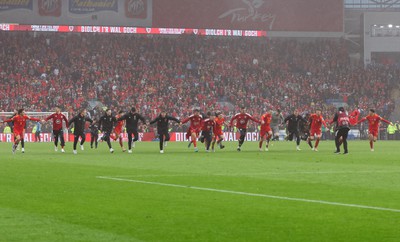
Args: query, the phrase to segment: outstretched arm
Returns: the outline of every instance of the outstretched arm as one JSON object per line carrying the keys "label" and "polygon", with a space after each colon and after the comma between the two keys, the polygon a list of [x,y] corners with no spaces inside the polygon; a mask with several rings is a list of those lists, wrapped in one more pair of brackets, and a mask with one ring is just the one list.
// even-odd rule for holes
{"label": "outstretched arm", "polygon": [[367,120],[367,118],[365,117],[363,118],[356,123],[358,124]]}

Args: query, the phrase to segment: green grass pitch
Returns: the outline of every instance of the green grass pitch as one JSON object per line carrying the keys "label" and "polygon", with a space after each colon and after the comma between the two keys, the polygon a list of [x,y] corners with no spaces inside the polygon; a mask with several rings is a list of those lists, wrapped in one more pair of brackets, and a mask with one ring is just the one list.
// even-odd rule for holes
{"label": "green grass pitch", "polygon": [[318,152],[313,152],[302,143],[302,151],[296,151],[294,142],[275,142],[268,152],[259,152],[257,142],[245,142],[241,152],[236,151],[236,143],[227,141],[225,150],[217,149],[215,153],[206,153],[202,145],[199,153],[187,148],[187,143],[168,143],[164,154],[159,153],[157,142],[137,143],[133,154],[122,153],[117,143],[113,143],[115,153],[110,155],[105,143],[101,143],[97,150],[92,150],[86,142],[84,151],[78,150],[78,155],[72,155],[71,143],[67,144],[66,153],[55,152],[52,143],[26,143],[26,153],[12,155],[10,143],[0,143],[0,241],[222,241],[372,241],[400,241],[400,142],[377,141],[374,153],[370,151],[368,141],[349,141],[349,155],[334,155],[334,141],[321,141]]}

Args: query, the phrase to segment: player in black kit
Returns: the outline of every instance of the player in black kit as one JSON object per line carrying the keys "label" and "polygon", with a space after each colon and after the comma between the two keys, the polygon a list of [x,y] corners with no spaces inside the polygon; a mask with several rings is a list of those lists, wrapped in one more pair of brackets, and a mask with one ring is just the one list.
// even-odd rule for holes
{"label": "player in black kit", "polygon": [[338,111],[335,115],[331,123],[335,123],[336,124],[335,129],[335,141],[336,149],[335,154],[340,154],[340,147],[343,142],[344,152],[343,154],[348,154],[348,149],[347,138],[349,130],[350,122],[349,116],[348,114],[343,107],[339,107]]}
{"label": "player in black kit", "polygon": [[171,120],[176,122],[179,124],[180,124],[180,120],[177,119],[177,118],[167,115],[166,111],[162,111],[159,116],[150,122],[150,124],[158,123],[157,124],[157,131],[159,139],[160,153],[164,153],[164,142],[166,142],[170,140],[170,136],[168,130],[169,121]]}
{"label": "player in black kit", "polygon": [[74,117],[69,121],[68,122],[68,126],[69,128],[73,122],[74,126],[74,133],[73,131],[74,136],[73,153],[76,154],[77,154],[76,147],[80,136],[81,138],[81,143],[80,141],[81,150],[85,150],[84,149],[83,145],[85,141],[85,135],[84,131],[85,127],[85,123],[88,122],[93,123],[93,120],[86,116],[87,111],[85,110],[87,109],[82,109],[78,115]]}
{"label": "player in black kit", "polygon": [[115,152],[114,151],[111,145],[110,136],[113,129],[117,122],[116,118],[113,115],[112,117],[112,113],[110,109],[107,109],[105,115],[100,118],[99,121],[99,128],[103,133],[102,140],[107,142],[107,144],[111,153]]}
{"label": "player in black kit", "polygon": [[95,144],[95,148],[97,149],[98,143],[98,138],[99,128],[95,120],[89,127],[91,136],[91,148],[93,148],[93,143]]}
{"label": "player in black kit", "polygon": [[[132,107],[130,112],[127,113],[121,117],[116,120],[119,121],[126,120],[126,127],[128,138],[128,153],[132,153],[132,149],[131,151],[132,145],[134,148],[134,142],[135,142],[139,139],[138,132],[138,122],[140,121],[145,124],[147,122],[146,121],[141,115],[136,112],[136,108]],[[132,135],[134,135],[134,139],[132,139]]]}
{"label": "player in black kit", "polygon": [[294,136],[296,136],[296,145],[297,145],[296,149],[299,151],[301,150],[299,146],[300,144],[301,137],[300,136],[299,128],[299,124],[301,121],[306,123],[307,121],[300,115],[298,110],[295,110],[293,114],[290,115],[284,119],[284,123],[288,122],[287,126],[288,134],[287,139],[290,141],[292,141]]}

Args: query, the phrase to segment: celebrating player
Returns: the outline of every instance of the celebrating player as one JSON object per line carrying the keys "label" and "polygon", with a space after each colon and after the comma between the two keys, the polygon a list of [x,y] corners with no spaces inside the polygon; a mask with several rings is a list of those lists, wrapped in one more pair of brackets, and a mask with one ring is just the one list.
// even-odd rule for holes
{"label": "celebrating player", "polygon": [[273,139],[271,140],[279,140],[279,137],[280,125],[282,125],[284,118],[282,114],[280,109],[275,110],[277,111],[272,111],[271,115],[272,115],[271,119],[271,123],[270,126],[272,130],[273,134]]}
{"label": "celebrating player", "polygon": [[25,113],[24,109],[19,109],[16,115],[9,119],[4,120],[3,122],[13,122],[14,126],[13,130],[14,136],[14,144],[12,147],[12,151],[15,155],[15,151],[19,143],[21,142],[21,148],[22,146],[21,152],[23,153],[25,152],[24,145],[24,137],[26,122],[26,120],[39,121],[40,121],[40,119],[27,116]]}
{"label": "celebrating player", "polygon": [[316,137],[315,146],[311,149],[314,151],[318,151],[318,146],[320,139],[322,135],[321,130],[322,124],[326,127],[327,125],[324,119],[321,114],[321,109],[316,109],[316,113],[312,114],[311,114],[309,119],[311,123],[310,134],[309,138],[307,140],[311,148],[312,146],[312,142]]}
{"label": "celebrating player", "polygon": [[53,123],[53,134],[55,149],[55,151],[58,151],[58,142],[60,139],[61,151],[63,153],[66,151],[64,150],[65,142],[63,132],[63,119],[65,123],[65,127],[69,126],[68,125],[68,121],[64,114],[62,114],[59,107],[55,107],[55,113],[52,114],[43,120],[41,121],[43,122],[47,121],[51,119],[52,119]]}
{"label": "celebrating player", "polygon": [[112,111],[109,109],[107,109],[105,113],[106,114],[99,118],[99,131],[100,129],[103,133],[101,140],[106,141],[109,148],[110,153],[113,153],[114,151],[111,144],[110,136],[113,129],[113,128],[117,122],[116,118],[113,116],[112,115]]}
{"label": "celebrating player", "polygon": [[215,127],[213,133],[212,150],[213,151],[215,151],[214,148],[216,142],[218,146],[219,144],[220,149],[224,149],[225,147],[222,143],[222,142],[224,139],[224,135],[222,129],[222,127],[225,123],[225,119],[223,116],[222,112],[218,111],[215,114],[216,118],[214,119],[215,123]]}
{"label": "celebrating player", "polygon": [[95,148],[97,149],[98,145],[98,138],[99,132],[99,128],[96,121],[94,120],[92,124],[89,126],[91,138],[91,140],[90,144],[91,148],[93,148],[93,144],[95,144]]}
{"label": "celebrating player", "polygon": [[340,154],[340,147],[343,142],[344,153],[342,154],[348,154],[348,148],[347,139],[348,133],[350,129],[349,126],[351,122],[350,123],[350,118],[348,114],[343,107],[339,107],[338,111],[335,115],[331,123],[336,123],[335,130],[335,141],[336,149],[335,154]]}
{"label": "celebrating player", "polygon": [[68,128],[69,126],[70,128],[71,124],[74,124],[74,133],[73,131],[74,137],[73,150],[73,154],[77,154],[77,152],[76,147],[80,136],[81,140],[80,144],[81,150],[85,150],[83,145],[85,141],[85,132],[84,134],[85,127],[85,123],[88,122],[93,123],[93,120],[86,116],[87,112],[87,110],[86,109],[82,109],[79,114],[74,117],[69,121],[68,122]]}
{"label": "celebrating player", "polygon": [[168,125],[170,120],[180,123],[180,122],[177,118],[167,115],[166,111],[163,110],[158,117],[151,121],[150,124],[158,123],[157,124],[157,131],[159,139],[159,141],[160,153],[164,153],[164,149],[165,143],[163,142],[166,142],[170,140],[170,136],[168,130]]}
{"label": "celebrating player", "polygon": [[354,110],[348,115],[349,117],[350,125],[355,125],[357,124],[360,113],[359,108],[358,108]]}
{"label": "celebrating player", "polygon": [[[135,142],[139,139],[138,128],[138,122],[141,121],[145,125],[146,121],[141,115],[136,112],[136,108],[132,107],[130,112],[129,112],[125,114],[121,117],[117,119],[117,121],[121,121],[125,120],[126,122],[126,126],[128,138],[128,153],[132,153],[132,147],[135,147]],[[132,139],[132,134],[134,137],[134,139]]]}
{"label": "celebrating player", "polygon": [[358,124],[367,120],[369,124],[369,129],[368,127],[369,135],[370,147],[371,151],[374,151],[374,142],[376,142],[378,137],[378,132],[380,121],[384,122],[388,124],[391,124],[391,122],[381,117],[377,114],[376,114],[374,109],[370,109],[369,111],[369,115],[368,115],[357,122],[357,124]]}
{"label": "celebrating player", "polygon": [[197,139],[202,128],[202,124],[203,118],[201,114],[200,116],[200,112],[199,109],[195,108],[192,115],[185,119],[181,122],[183,124],[188,122],[189,120],[190,122],[190,126],[187,131],[186,136],[186,137],[188,140],[190,136],[191,138],[191,139],[188,146],[190,149],[191,144],[193,143],[195,152],[198,152],[197,143]]}
{"label": "celebrating player", "polygon": [[307,122],[300,114],[299,116],[299,112],[298,110],[294,110],[293,114],[292,114],[288,116],[284,119],[284,123],[288,122],[287,123],[287,128],[288,134],[287,139],[290,141],[292,141],[294,137],[295,135],[296,137],[296,148],[299,152],[301,150],[299,144],[300,146],[301,136],[300,138],[299,125],[300,121]]}
{"label": "celebrating player", "polygon": [[270,139],[271,139],[273,133],[270,125],[272,118],[272,114],[268,112],[267,112],[261,116],[261,124],[260,133],[259,150],[262,151],[262,145],[265,140],[266,142],[265,152],[266,151],[268,151]]}
{"label": "celebrating player", "polygon": [[[115,140],[115,141],[118,139],[123,152],[127,151],[126,150],[123,145],[123,127],[125,123],[125,121],[121,120],[122,121],[117,121],[117,123],[114,129],[114,134],[111,136],[109,136]],[[125,112],[121,110],[115,117],[117,120],[125,114]]]}
{"label": "celebrating player", "polygon": [[241,151],[241,147],[243,144],[246,136],[247,130],[247,124],[249,120],[251,120],[257,123],[261,123],[260,121],[254,118],[249,114],[245,112],[245,107],[243,106],[240,107],[240,112],[233,116],[230,122],[230,126],[231,128],[234,124],[236,126],[240,133],[240,137],[238,143],[237,151]]}
{"label": "celebrating player", "polygon": [[202,127],[201,139],[200,139],[202,143],[205,142],[206,152],[210,152],[210,146],[212,141],[213,135],[213,131],[215,128],[215,123],[214,118],[215,120],[215,114],[210,112],[207,113],[208,118],[204,119],[202,123],[203,124]]}

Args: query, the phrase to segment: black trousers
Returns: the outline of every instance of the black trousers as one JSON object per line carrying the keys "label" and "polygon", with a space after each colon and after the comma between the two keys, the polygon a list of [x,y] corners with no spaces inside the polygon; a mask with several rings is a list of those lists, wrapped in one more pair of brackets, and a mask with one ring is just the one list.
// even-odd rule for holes
{"label": "black trousers", "polygon": [[40,142],[41,141],[40,136],[41,132],[40,131],[36,131],[35,136],[35,140],[36,142]]}
{"label": "black trousers", "polygon": [[238,129],[239,133],[240,133],[239,142],[239,146],[243,146],[241,145],[243,144],[247,133],[247,129]]}
{"label": "black trousers", "polygon": [[294,136],[296,136],[296,144],[298,145],[300,144],[300,140],[301,140],[300,134],[298,130],[291,130],[293,131],[289,131],[288,138],[289,141],[293,141]]}
{"label": "black trousers", "polygon": [[204,142],[205,140],[206,144],[206,149],[209,150],[210,145],[212,141],[212,132],[210,131],[202,131],[201,138],[201,142]]}
{"label": "black trousers", "polygon": [[81,145],[83,145],[85,141],[85,134],[83,133],[74,133],[74,138],[73,149],[76,150],[77,143],[79,139],[80,136],[81,138],[80,146]]}
{"label": "black trousers", "polygon": [[[139,137],[138,131],[136,130],[127,130],[128,140],[128,149],[131,150],[132,144],[132,142],[134,142],[138,141]],[[133,134],[134,138],[132,140],[132,136]]]}
{"label": "black trousers", "polygon": [[98,144],[98,140],[97,142],[98,138],[98,133],[91,133],[91,147],[93,147],[93,143],[95,143],[95,147],[97,148]]}
{"label": "black trousers", "polygon": [[53,133],[54,143],[56,147],[58,146],[58,142],[60,139],[60,143],[61,147],[64,147],[65,146],[65,142],[63,132],[63,130],[53,130]]}
{"label": "black trousers", "polygon": [[103,130],[103,135],[102,140],[106,141],[108,146],[110,149],[112,148],[111,143],[110,134],[111,136],[111,131],[107,130]]}
{"label": "black trousers", "polygon": [[341,143],[340,142],[340,138],[342,138],[342,140],[344,151],[345,152],[347,153],[348,151],[348,146],[347,141],[348,133],[350,129],[348,128],[341,128],[336,131],[335,136],[336,151],[339,152],[340,152],[340,147]]}
{"label": "black trousers", "polygon": [[164,141],[168,141],[170,140],[170,136],[168,132],[168,130],[158,130],[159,142],[159,146],[161,151],[162,149],[163,151]]}

